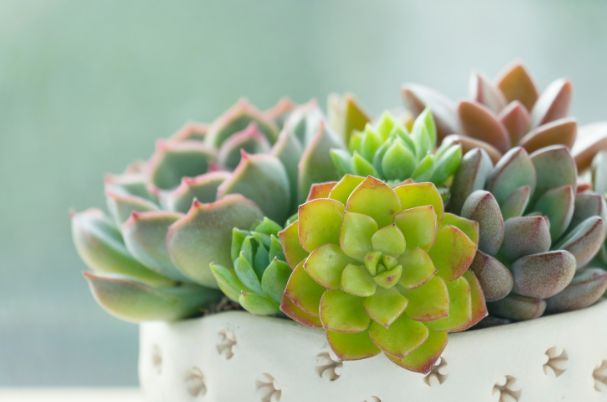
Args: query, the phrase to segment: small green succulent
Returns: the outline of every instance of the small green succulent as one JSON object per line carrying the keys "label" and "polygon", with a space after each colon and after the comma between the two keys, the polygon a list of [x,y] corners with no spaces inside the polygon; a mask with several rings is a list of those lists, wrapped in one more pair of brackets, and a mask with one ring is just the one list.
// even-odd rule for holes
{"label": "small green succulent", "polygon": [[397,364],[413,371],[424,372],[430,369],[446,345],[448,332],[461,331],[471,327],[486,315],[484,297],[476,277],[468,270],[476,251],[479,226],[474,222],[443,211],[443,201],[435,185],[429,182],[400,184],[393,188],[376,178],[346,175],[338,183],[326,183],[313,186],[309,200],[300,206],[297,218],[279,234],[286,258],[293,271],[287,284],[281,304],[282,311],[296,321],[308,326],[323,328],[333,350],[341,359],[352,360],[373,356],[383,351],[388,358]]}
{"label": "small green succulent", "polygon": [[212,264],[211,269],[220,288],[230,299],[238,303],[250,313],[258,315],[273,315],[280,312],[279,305],[288,279],[291,273],[291,269],[285,260],[277,234],[283,227],[265,217],[264,220],[257,224],[250,230],[233,229],[231,252],[232,266],[228,267],[217,264]]}
{"label": "small green succulent", "polygon": [[444,186],[458,169],[462,156],[461,146],[446,143],[436,151],[436,127],[431,112],[426,109],[414,122],[410,134],[403,124],[388,113],[384,114],[374,127],[367,123],[364,131],[354,132],[349,141],[349,150],[335,149],[331,151],[331,156],[335,165],[341,174],[350,173],[364,176],[369,175],[390,182],[401,182],[407,179],[420,182],[429,181],[439,186]]}

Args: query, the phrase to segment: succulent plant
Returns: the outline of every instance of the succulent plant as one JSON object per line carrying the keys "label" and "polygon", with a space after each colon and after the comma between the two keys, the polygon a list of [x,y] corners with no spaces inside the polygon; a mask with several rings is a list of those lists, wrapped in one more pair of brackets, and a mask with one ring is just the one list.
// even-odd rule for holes
{"label": "succulent plant", "polygon": [[476,148],[464,156],[461,167],[453,180],[449,210],[480,223],[479,249],[471,267],[480,280],[491,314],[513,320],[525,320],[541,316],[545,311],[556,312],[578,309],[592,304],[601,296],[606,278],[587,266],[599,249],[605,238],[605,202],[601,196],[589,191],[579,192],[576,184],[577,172],[573,157],[565,146],[555,145],[538,150],[530,154],[523,147],[516,147],[507,152],[494,167],[486,151]]}
{"label": "succulent plant", "polygon": [[461,146],[446,144],[436,151],[436,129],[433,117],[428,109],[418,116],[413,124],[411,133],[396,119],[389,113],[385,113],[373,127],[368,123],[363,131],[353,133],[350,138],[349,145],[349,151],[342,149],[331,150],[331,155],[339,173],[343,174],[350,173],[364,176],[369,175],[390,182],[401,182],[407,179],[411,179],[415,181],[430,181],[439,186],[445,185],[458,168],[462,157]]}
{"label": "succulent plant", "polygon": [[300,199],[304,199],[312,183],[338,178],[328,151],[341,145],[339,138],[325,127],[323,116],[314,101],[296,108],[288,101],[282,101],[269,111],[262,113],[245,101],[241,101],[210,125],[188,124],[167,141],[159,141],[156,151],[149,161],[136,164],[120,175],[107,177],[105,188],[109,212],[113,219],[107,219],[101,211],[94,210],[75,215],[72,221],[74,242],[83,260],[94,271],[86,276],[97,299],[109,312],[131,321],[175,319],[197,314],[208,302],[218,300],[217,284],[210,268],[210,262],[229,267],[232,262],[230,250],[233,228],[249,228],[265,215],[281,224],[295,211]]}
{"label": "succulent plant", "polygon": [[568,116],[572,93],[572,83],[564,78],[553,81],[541,94],[525,66],[519,63],[512,63],[493,82],[482,74],[475,72],[471,75],[469,88],[470,98],[456,103],[432,89],[417,84],[408,84],[403,87],[402,93],[405,104],[413,114],[421,114],[426,107],[431,108],[436,118],[439,141],[451,144],[456,143],[461,144],[465,153],[474,148],[483,148],[495,163],[512,147],[519,146],[531,152],[547,146],[560,144],[572,149],[579,171],[586,169],[595,153],[601,149],[607,149],[607,132],[602,135],[596,135],[602,128],[597,125],[584,127],[582,139],[575,147],[577,128],[576,120]]}
{"label": "succulent plant", "polygon": [[348,94],[343,96],[336,94],[331,94],[328,99],[328,122],[331,127],[342,139],[344,144],[349,144],[352,136],[355,132],[364,130],[366,126],[370,121],[370,118],[364,110],[358,105],[353,96]]}
{"label": "succulent plant", "polygon": [[252,314],[261,315],[273,315],[280,312],[279,305],[288,279],[291,273],[291,269],[285,260],[280,243],[277,236],[282,227],[266,217],[264,220],[254,226],[252,230],[243,230],[235,228],[233,232],[231,248],[231,256],[232,264],[228,267],[216,264],[211,264],[211,269],[220,288],[227,297],[236,302]]}
{"label": "succulent plant", "polygon": [[468,269],[476,252],[478,235],[476,222],[444,212],[442,197],[433,183],[401,183],[394,188],[375,178],[346,175],[339,181],[314,185],[306,202],[299,207],[297,218],[279,233],[286,259],[293,271],[289,278],[280,307],[287,316],[304,325],[323,328],[332,349],[343,360],[363,359],[382,352],[395,363],[410,370],[426,373],[439,357],[446,344],[448,332],[461,331],[475,324],[487,314],[484,299],[478,280]]}

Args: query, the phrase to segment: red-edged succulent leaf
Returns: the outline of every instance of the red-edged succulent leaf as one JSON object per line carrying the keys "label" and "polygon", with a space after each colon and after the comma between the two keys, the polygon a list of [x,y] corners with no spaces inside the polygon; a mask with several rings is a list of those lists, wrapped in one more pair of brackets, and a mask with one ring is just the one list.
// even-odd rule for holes
{"label": "red-edged succulent leaf", "polygon": [[379,180],[369,176],[362,182],[358,185],[350,195],[346,204],[346,211],[361,213],[370,216],[376,221],[379,227],[385,226],[393,222],[394,216],[401,208],[399,199],[393,190],[386,184]]}
{"label": "red-edged succulent leaf", "polygon": [[335,181],[329,181],[331,182],[317,183],[313,184],[310,188],[308,195],[307,200],[308,201],[319,198],[329,198],[329,195],[336,183]]}
{"label": "red-edged succulent leaf", "polygon": [[430,321],[449,316],[449,294],[446,282],[441,277],[436,276],[422,285],[412,289],[408,289],[403,291],[404,296],[409,300],[409,304],[405,312],[407,316],[414,320],[421,321]]}
{"label": "red-edged succulent leaf", "polygon": [[210,148],[199,141],[165,141],[161,140],[157,144],[156,150],[149,163],[149,185],[153,188],[158,188],[164,190],[169,190],[175,188],[180,184],[183,177],[195,177],[207,172],[209,165],[215,158],[215,152]]}
{"label": "red-edged succulent leaf", "polygon": [[215,263],[226,266],[231,265],[230,248],[233,228],[249,228],[258,220],[262,218],[262,213],[254,203],[240,195],[229,195],[214,203],[204,204],[195,201],[189,212],[170,227],[167,237],[167,248],[172,261],[177,268],[184,274],[200,284],[211,287],[217,286],[209,267],[210,263]]}
{"label": "red-edged succulent leaf", "polygon": [[324,328],[338,332],[355,333],[364,331],[368,329],[370,323],[370,319],[365,310],[363,303],[365,299],[360,297],[349,294],[340,290],[326,290],[323,294],[320,301],[320,318]]}
{"label": "red-edged succulent leaf", "polygon": [[166,246],[166,240],[169,227],[184,215],[165,211],[152,211],[154,212],[133,213],[131,217],[122,227],[122,232],[126,246],[129,251],[138,261],[162,275],[178,281],[188,281],[188,278],[181,273],[174,265],[170,259]]}
{"label": "red-edged succulent leaf", "polygon": [[276,157],[269,155],[249,155],[243,152],[240,163],[230,178],[222,183],[218,189],[218,197],[221,198],[229,194],[240,194],[251,200],[271,219],[278,222],[285,222],[291,209],[291,197],[289,191],[289,181],[284,167]]}
{"label": "red-edged succulent leaf", "polygon": [[[290,314],[295,315],[299,310],[305,314],[302,319],[309,319],[309,316],[319,316],[320,301],[325,289],[315,282],[306,272],[301,262],[293,271],[287,283],[281,304],[281,310],[293,318]],[[298,309],[289,308],[292,304]],[[296,318],[294,318],[297,321],[302,322]]]}
{"label": "red-edged succulent leaf", "polygon": [[339,289],[341,284],[341,279],[342,273],[347,264],[353,261],[341,252],[340,246],[333,244],[326,244],[314,249],[304,262],[304,268],[308,274],[318,283],[325,288],[330,289]]}
{"label": "red-edged succulent leaf", "polygon": [[443,201],[439,191],[433,183],[427,182],[423,182],[421,183],[408,183],[402,184],[394,188],[394,190],[400,201],[400,206],[402,210],[422,206],[431,205],[439,220],[443,218],[444,208]]}
{"label": "red-edged succulent leaf", "polygon": [[408,250],[410,250],[418,247],[428,251],[435,241],[438,222],[436,214],[432,205],[426,205],[406,209],[400,212],[395,216],[394,221],[405,237]]}
{"label": "red-edged succulent leaf", "polygon": [[233,134],[222,143],[217,156],[217,160],[220,165],[230,170],[234,169],[240,162],[242,151],[250,154],[263,153],[267,153],[272,146],[264,134],[260,131],[255,123],[252,123],[241,131]]}
{"label": "red-edged succulent leaf", "polygon": [[158,274],[134,259],[125,246],[121,233],[111,220],[107,218],[101,210],[95,209],[90,209],[82,212],[73,214],[71,219],[73,240],[79,255],[88,267],[96,272],[122,275],[127,276],[137,281],[154,286],[174,284],[172,280]]}
{"label": "red-edged succulent leaf", "polygon": [[217,198],[217,191],[219,187],[224,181],[230,177],[229,172],[219,171],[211,172],[192,178],[188,177],[184,177],[178,187],[171,191],[161,193],[161,200],[164,207],[172,211],[186,213],[189,209],[194,199],[204,203],[214,202]]}
{"label": "red-edged succulent leaf", "polygon": [[457,331],[463,328],[467,327],[472,315],[472,303],[471,288],[469,283],[463,276],[453,281],[447,282],[447,286],[449,295],[449,313],[447,317],[425,323],[431,331],[443,331],[450,332]]}
{"label": "red-edged succulent leaf", "polygon": [[158,206],[145,198],[124,194],[115,193],[106,191],[106,200],[109,211],[118,225],[119,225],[128,220],[133,212],[139,212],[154,211],[158,210]]}
{"label": "red-edged succulent leaf", "polygon": [[436,332],[430,331],[428,336],[425,342],[415,350],[401,358],[391,355],[387,355],[394,363],[404,368],[415,372],[424,373],[429,372],[441,355],[447,344],[448,336],[446,332]]}
{"label": "red-edged succulent leaf", "polygon": [[357,360],[371,357],[380,353],[380,349],[372,342],[367,331],[356,333],[341,333],[329,330],[327,333],[327,339],[332,349],[339,359],[344,360]]}
{"label": "red-edged succulent leaf", "polygon": [[306,258],[308,254],[308,252],[302,248],[299,242],[298,226],[298,222],[296,221],[287,226],[282,231],[278,233],[284,255],[288,264],[292,267],[298,266],[299,262]]}
{"label": "red-edged succulent leaf", "polygon": [[438,229],[436,240],[429,252],[438,271],[438,275],[447,280],[453,280],[461,276],[469,267],[473,259],[477,249],[476,244],[460,229],[451,225],[447,225]]}
{"label": "red-edged succulent leaf", "polygon": [[245,99],[241,99],[233,106],[221,116],[212,123],[208,130],[206,141],[212,148],[219,148],[229,138],[235,133],[240,132],[252,123],[255,123],[270,143],[274,143],[277,136],[277,129],[274,123],[256,109]]}
{"label": "red-edged succulent leaf", "polygon": [[377,323],[372,323],[368,332],[370,338],[374,344],[387,354],[401,358],[405,356],[423,344],[429,335],[429,330],[423,323],[413,320],[404,315],[402,315],[387,328]]}
{"label": "red-edged succulent leaf", "polygon": [[322,245],[330,243],[335,244],[339,244],[340,230],[344,216],[344,205],[337,201],[330,199],[317,199],[304,203],[299,207],[298,216],[298,225],[299,241],[303,249],[309,252]]}

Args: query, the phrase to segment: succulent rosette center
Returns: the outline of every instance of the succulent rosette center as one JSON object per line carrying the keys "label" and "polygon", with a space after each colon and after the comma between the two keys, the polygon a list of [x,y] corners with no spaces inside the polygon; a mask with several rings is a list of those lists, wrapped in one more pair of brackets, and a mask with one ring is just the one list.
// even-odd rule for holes
{"label": "succulent rosette center", "polygon": [[324,328],[331,346],[339,357],[346,360],[358,359],[374,355],[382,351],[395,363],[414,371],[427,371],[439,356],[446,344],[448,332],[465,330],[487,315],[478,281],[468,269],[476,251],[478,230],[475,222],[444,212],[441,195],[433,183],[404,183],[393,188],[376,178],[346,175],[338,183],[324,183],[313,187],[307,202],[300,206],[297,219],[279,234],[287,261],[294,269],[287,284],[281,305],[282,311],[295,320],[306,325]]}

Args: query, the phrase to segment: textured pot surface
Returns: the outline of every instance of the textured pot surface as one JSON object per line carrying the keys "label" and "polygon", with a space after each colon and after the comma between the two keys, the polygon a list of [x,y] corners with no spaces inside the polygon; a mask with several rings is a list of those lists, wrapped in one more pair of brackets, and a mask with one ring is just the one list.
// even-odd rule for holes
{"label": "textured pot surface", "polygon": [[546,402],[563,401],[578,402],[607,401],[607,301],[587,309],[543,318],[528,322],[452,335],[441,360],[428,375],[407,372],[380,356],[360,361],[339,362],[330,351],[322,332],[301,327],[284,319],[256,317],[243,312],[227,312],[199,319],[176,323],[150,323],[141,325],[140,365],[141,384],[148,402],[184,402],[197,401],[220,402],[308,402],[312,401],[353,402],[401,402],[405,401],[460,402]]}

